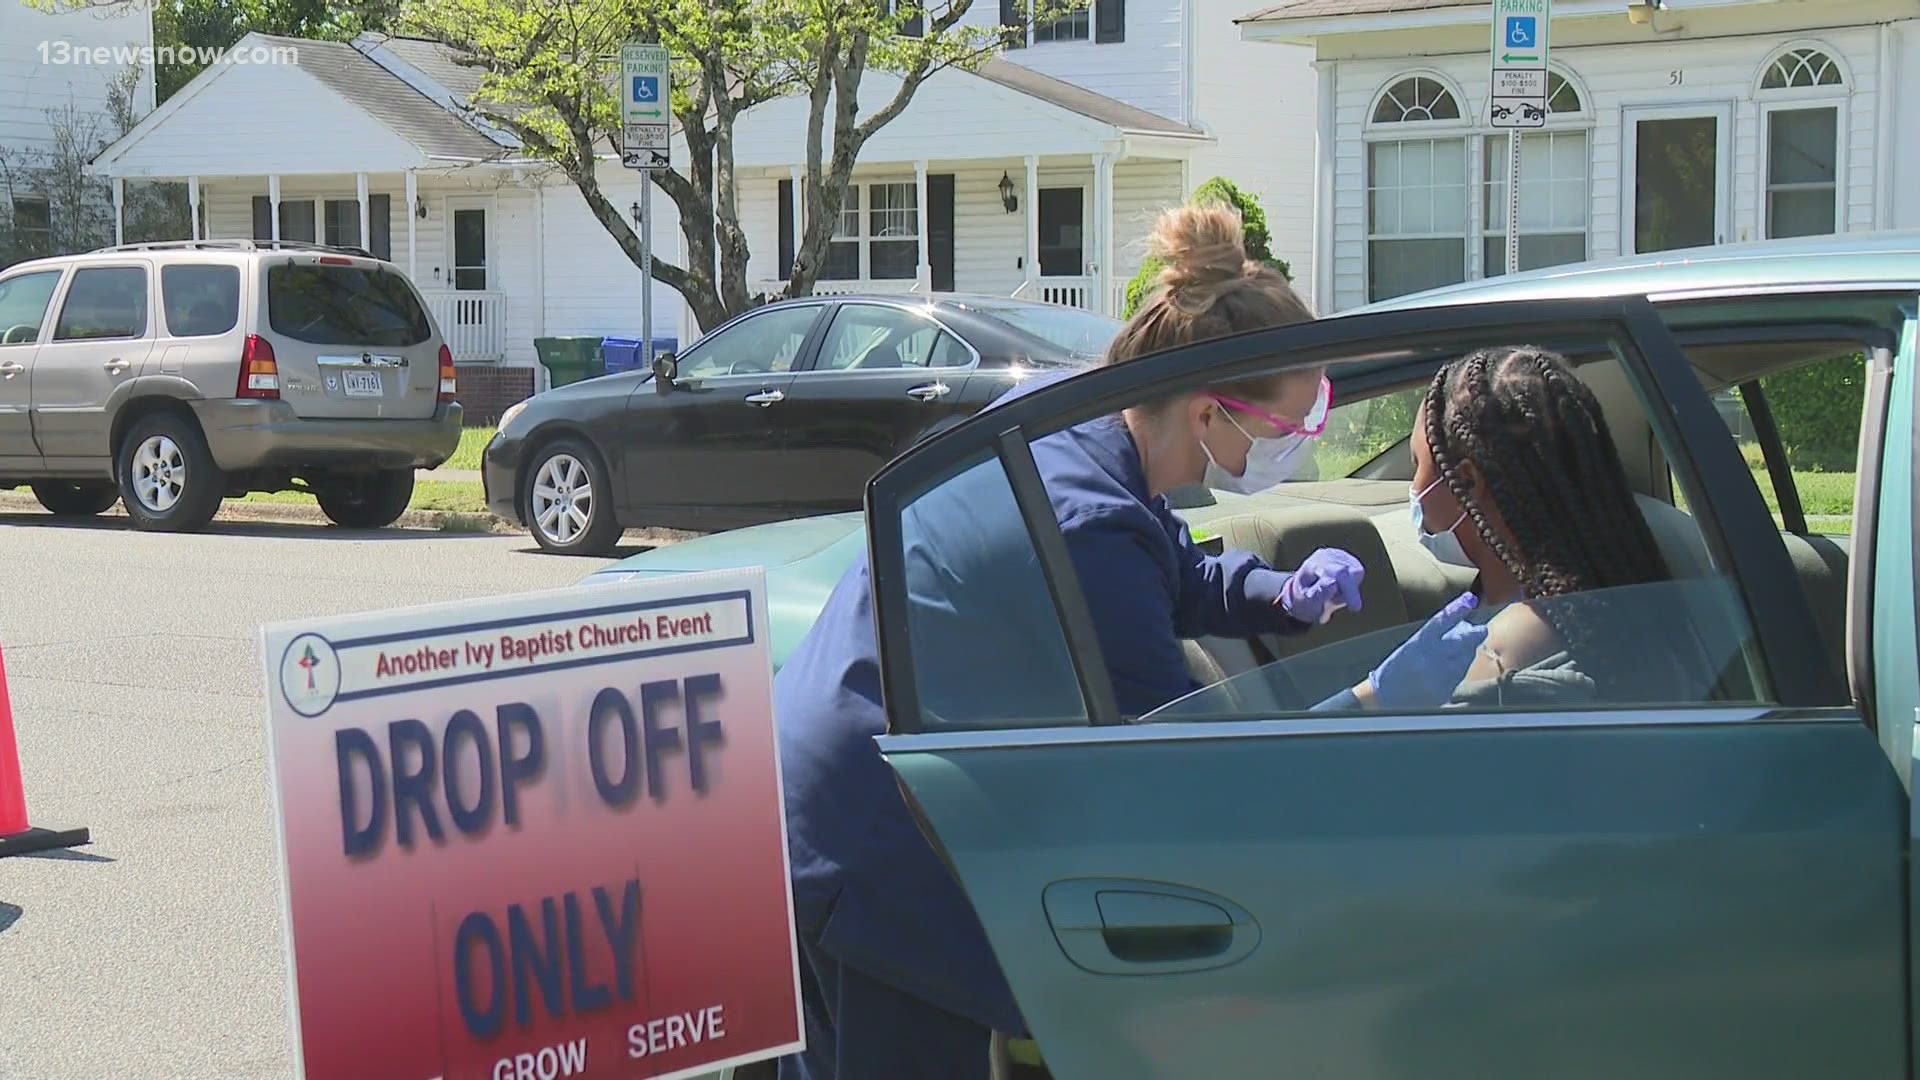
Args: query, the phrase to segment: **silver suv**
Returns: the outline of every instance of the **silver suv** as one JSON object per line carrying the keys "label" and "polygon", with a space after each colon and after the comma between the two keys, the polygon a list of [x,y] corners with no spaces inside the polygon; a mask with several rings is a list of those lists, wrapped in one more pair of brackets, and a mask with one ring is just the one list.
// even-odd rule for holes
{"label": "silver suv", "polygon": [[417,290],[397,268],[358,249],[288,242],[196,241],[132,245],[22,263],[0,272],[0,489],[28,482],[41,504],[57,515],[94,515],[120,501],[141,529],[192,531],[208,523],[223,498],[254,491],[311,490],[329,519],[344,526],[374,528],[392,523],[409,505],[415,469],[437,467],[456,450],[462,425],[451,355]]}

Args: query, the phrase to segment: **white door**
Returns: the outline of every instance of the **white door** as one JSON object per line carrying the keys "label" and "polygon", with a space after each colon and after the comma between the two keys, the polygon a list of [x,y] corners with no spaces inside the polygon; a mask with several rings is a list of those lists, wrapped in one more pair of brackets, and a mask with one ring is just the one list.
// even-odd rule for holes
{"label": "white door", "polygon": [[1729,102],[1624,109],[1622,251],[1635,254],[1725,243],[1728,227],[1733,109]]}
{"label": "white door", "polygon": [[488,198],[448,198],[447,204],[446,229],[446,255],[449,271],[446,287],[458,291],[489,291],[493,279],[490,268],[495,254],[491,226],[492,216],[492,200]]}

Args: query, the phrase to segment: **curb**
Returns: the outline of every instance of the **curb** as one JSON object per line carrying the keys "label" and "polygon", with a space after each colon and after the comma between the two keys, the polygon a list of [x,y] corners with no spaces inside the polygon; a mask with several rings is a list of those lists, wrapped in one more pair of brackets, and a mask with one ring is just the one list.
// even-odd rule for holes
{"label": "curb", "polygon": [[[297,525],[324,527],[347,533],[361,530],[338,529],[317,506],[294,503],[251,503],[230,499],[223,502],[215,521]],[[524,530],[492,514],[430,510],[407,510],[390,528],[420,529],[446,532],[524,534]],[[44,514],[44,510],[34,496],[24,491],[0,491],[0,512],[28,512]],[[117,504],[96,517],[126,519],[125,510]]]}

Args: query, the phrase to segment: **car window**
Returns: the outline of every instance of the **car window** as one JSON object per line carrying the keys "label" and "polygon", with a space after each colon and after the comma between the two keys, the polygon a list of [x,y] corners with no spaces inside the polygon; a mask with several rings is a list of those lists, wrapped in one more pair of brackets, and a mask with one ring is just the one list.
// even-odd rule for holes
{"label": "car window", "polygon": [[[1717,528],[1645,493],[1628,492],[1640,519],[1614,520],[1588,500],[1583,485],[1567,485],[1558,504],[1530,506],[1508,524],[1538,551],[1578,547],[1582,573],[1623,575],[1617,583],[1527,577],[1525,563],[1511,563],[1543,600],[1476,611],[1470,621],[1490,624],[1489,643],[1430,702],[1388,710],[1397,715],[1467,711],[1696,707],[1776,700],[1749,605],[1753,595],[1730,573]],[[1448,601],[1478,584],[1472,565],[1443,560],[1417,540],[1406,479],[1353,479],[1335,495],[1322,488],[1296,499],[1249,500],[1221,521],[1227,546],[1251,551],[1275,567],[1292,567],[1321,546],[1350,550],[1368,570],[1362,611],[1344,611],[1302,635],[1260,639],[1274,659],[1262,666],[1231,619],[1209,617],[1220,588],[1192,584],[1181,609],[1183,646],[1168,636],[1156,670],[1185,669],[1188,690],[1168,693],[1164,680],[1142,687],[1134,669],[1106,672],[1119,712],[1134,721],[1300,718],[1339,691],[1359,685]],[[1033,539],[1017,512],[999,465],[989,462],[916,486],[896,505],[871,492],[876,519],[897,505],[905,591],[903,613],[920,730],[1079,725],[1095,712],[1066,642],[1070,604],[1050,600]],[[1094,535],[1072,522],[1060,535],[1087,620],[1105,658],[1115,643],[1137,661],[1126,627],[1142,607],[1095,570]],[[1419,398],[1441,357],[1408,369],[1408,380],[1349,427],[1346,454],[1357,457],[1411,427]],[[1610,340],[1575,349],[1581,378],[1634,382]],[[891,541],[875,524],[875,581],[892,577]],[[1519,476],[1539,463],[1529,453],[1485,469]],[[1056,449],[1029,444],[1041,462],[1074,434],[1042,434]],[[1641,409],[1640,398],[1628,393],[1602,407]],[[1428,523],[1428,532],[1476,526],[1463,520]],[[1332,713],[1372,714],[1377,710],[1338,706]],[[1166,397],[1133,403],[1149,412]]]}
{"label": "car window", "polygon": [[[1713,395],[1717,411],[1737,444],[1779,526],[1788,527],[1782,515],[1782,484],[1791,484],[1810,534],[1842,534],[1851,532],[1858,451],[1866,390],[1865,354],[1855,353],[1816,361],[1771,374],[1738,388],[1728,388]],[[1756,393],[1776,428],[1789,473],[1778,482],[1768,465],[1759,427],[1747,402]]]}
{"label": "car window", "polygon": [[804,305],[755,313],[719,331],[692,348],[681,361],[679,375],[683,378],[707,378],[728,375],[780,373],[791,371],[821,309],[820,305]]}
{"label": "car window", "polygon": [[217,336],[227,333],[238,324],[240,297],[240,276],[238,267],[227,265],[180,265],[163,266],[161,270],[162,297],[168,332],[173,337]]}
{"label": "car window", "polygon": [[894,307],[865,304],[843,304],[835,314],[816,365],[819,370],[840,371],[897,368],[964,367],[971,359],[964,346],[924,315]]}
{"label": "car window", "polygon": [[267,268],[267,298],[269,323],[275,333],[309,344],[328,345],[407,347],[421,344],[432,338],[432,326],[426,311],[402,275],[382,267],[305,263],[278,263]]}
{"label": "car window", "polygon": [[1123,324],[1109,317],[1066,306],[1010,301],[991,303],[969,301],[969,309],[1013,328],[1022,335],[1048,343],[1076,360],[1099,359]]}
{"label": "car window", "polygon": [[58,269],[22,274],[0,282],[0,346],[33,344],[38,340],[50,301],[62,274]]}
{"label": "car window", "polygon": [[68,289],[54,333],[55,341],[138,338],[147,332],[147,270],[143,267],[94,267],[78,269]]}
{"label": "car window", "polygon": [[1348,478],[1396,447],[1403,457],[1406,453],[1404,445],[1426,390],[1425,384],[1349,402],[1334,399],[1325,431],[1314,443],[1311,466],[1295,478],[1327,480]]}

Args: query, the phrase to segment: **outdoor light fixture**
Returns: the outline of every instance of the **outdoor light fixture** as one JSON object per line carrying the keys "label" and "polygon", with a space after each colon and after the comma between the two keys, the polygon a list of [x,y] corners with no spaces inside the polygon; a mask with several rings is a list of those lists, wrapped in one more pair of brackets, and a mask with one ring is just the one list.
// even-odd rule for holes
{"label": "outdoor light fixture", "polygon": [[417,200],[415,210],[417,218],[424,220],[428,215],[427,203],[423,200]]}
{"label": "outdoor light fixture", "polygon": [[1003,171],[1002,177],[997,185],[1003,206],[1007,213],[1012,213],[1016,211],[1019,204],[1014,192],[1014,185],[1007,173]]}
{"label": "outdoor light fixture", "polygon": [[1655,13],[1667,10],[1666,0],[1629,0],[1627,7],[1627,12],[1630,22],[1637,25],[1649,25],[1653,20]]}
{"label": "outdoor light fixture", "polygon": [[636,200],[630,205],[630,214],[633,221],[637,224],[641,222],[642,214],[640,203]]}

